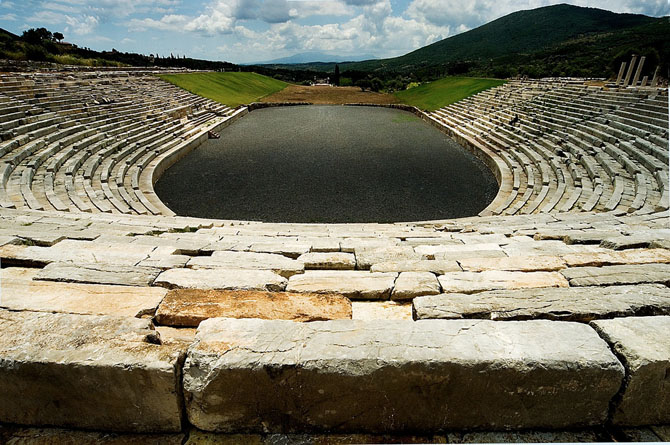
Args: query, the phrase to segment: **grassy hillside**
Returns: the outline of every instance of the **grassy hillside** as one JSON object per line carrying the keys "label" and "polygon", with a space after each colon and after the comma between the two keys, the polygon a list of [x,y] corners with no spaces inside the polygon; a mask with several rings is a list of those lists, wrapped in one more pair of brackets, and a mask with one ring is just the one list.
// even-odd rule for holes
{"label": "grassy hillside", "polygon": [[575,37],[589,33],[608,32],[648,24],[657,20],[643,15],[619,14],[599,9],[578,7],[562,4],[513,13],[472,30],[437,42],[397,58],[348,64],[344,67],[369,71],[380,67],[397,68],[410,65],[414,66],[431,65],[465,60],[488,59],[515,53],[525,53],[538,51]]}
{"label": "grassy hillside", "polygon": [[[446,76],[462,76],[503,78],[516,75],[527,75],[533,77],[556,76],[575,76],[608,77],[616,74],[619,62],[634,53],[647,56],[647,75],[652,75],[657,63],[662,65],[661,73],[667,73],[670,59],[670,22],[667,18],[655,18],[642,15],[620,14],[600,9],[580,7],[562,4],[513,13],[469,31],[443,40],[395,58],[339,64],[342,76],[355,79],[371,74],[383,79],[412,74],[419,80],[436,79]],[[334,64],[295,65],[294,68],[333,71]]]}
{"label": "grassy hillside", "polygon": [[233,107],[253,102],[270,94],[280,91],[286,87],[287,83],[255,73],[241,72],[231,72],[223,73],[215,72],[213,73],[203,73],[160,75],[159,77],[191,92]]}
{"label": "grassy hillside", "polygon": [[417,87],[395,93],[395,96],[401,101],[406,104],[415,106],[421,109],[432,111],[470,96],[490,88],[504,84],[506,81],[495,79],[487,79],[460,77],[447,77],[433,82],[425,83]]}

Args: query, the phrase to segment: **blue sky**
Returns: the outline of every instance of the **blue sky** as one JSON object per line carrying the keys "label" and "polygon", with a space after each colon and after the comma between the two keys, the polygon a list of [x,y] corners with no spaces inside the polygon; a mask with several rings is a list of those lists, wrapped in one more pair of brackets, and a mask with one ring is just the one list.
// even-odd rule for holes
{"label": "blue sky", "polygon": [[0,27],[19,34],[30,27],[43,27],[64,33],[66,41],[85,47],[165,55],[170,54],[240,63],[268,60],[308,51],[318,51],[334,55],[351,56],[363,53],[381,57],[396,56],[475,27],[514,11],[559,3],[569,3],[621,12],[641,13],[654,16],[670,16],[670,0],[611,0],[607,1],[575,0],[562,1],[542,0],[511,1],[506,0],[281,0],[36,0],[0,0]]}

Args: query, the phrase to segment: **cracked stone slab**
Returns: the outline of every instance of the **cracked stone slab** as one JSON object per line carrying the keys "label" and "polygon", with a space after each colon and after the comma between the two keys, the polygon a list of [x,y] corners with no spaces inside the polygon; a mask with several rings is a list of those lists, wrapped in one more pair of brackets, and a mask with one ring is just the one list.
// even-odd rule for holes
{"label": "cracked stone slab", "polygon": [[272,271],[286,278],[296,274],[300,274],[304,272],[304,267],[303,263],[279,254],[248,252],[224,251],[216,251],[210,256],[205,256],[192,258],[187,264],[188,267],[196,269],[203,268],[235,269],[256,270],[267,270]]}
{"label": "cracked stone slab", "polygon": [[15,245],[0,246],[0,257],[5,264],[21,266],[42,266],[54,262],[68,262],[78,264],[102,263],[107,264],[133,266],[148,257],[155,247],[128,244],[122,245],[109,245],[86,241],[64,240],[50,247]]}
{"label": "cracked stone slab", "polygon": [[490,290],[505,289],[539,288],[544,287],[568,287],[568,282],[559,272],[526,272],[504,271],[485,271],[481,272],[458,272],[445,274],[438,277],[443,293],[472,293]]}
{"label": "cracked stone slab", "polygon": [[256,290],[281,291],[285,289],[287,284],[287,279],[271,271],[265,270],[246,270],[240,269],[236,270],[220,269],[193,269],[177,268],[161,272],[153,284],[171,289],[178,288],[231,290]]}
{"label": "cracked stone slab", "polygon": [[100,264],[87,264],[77,265],[65,263],[50,263],[35,276],[36,280],[79,283],[98,284],[104,284],[130,286],[150,286],[161,271],[162,270],[157,268],[136,266],[132,267],[127,266]]}
{"label": "cracked stone slab", "polygon": [[160,344],[160,339],[149,320],[125,317],[61,314],[38,312],[15,312],[0,310],[0,422],[28,425],[60,425],[74,428],[137,432],[179,432],[181,428],[181,402],[179,393],[181,349]]}
{"label": "cracked stone slab", "polygon": [[224,291],[189,289],[170,290],[156,311],[156,322],[163,325],[196,327],[204,320],[217,317],[236,318],[251,318],[291,320],[299,322],[316,321],[335,319],[350,319],[352,314],[351,303],[348,299],[340,295],[279,292],[247,291]]}
{"label": "cracked stone slab", "polygon": [[355,269],[356,261],[354,254],[342,252],[311,252],[300,255],[297,260],[303,263],[306,270],[322,269],[323,270],[351,270]]}
{"label": "cracked stone slab", "polygon": [[391,297],[392,300],[402,300],[411,299],[418,296],[425,295],[432,295],[440,293],[441,288],[436,276],[430,272],[401,272],[395,282]]}
{"label": "cracked stone slab", "polygon": [[597,267],[613,265],[638,264],[655,263],[670,263],[670,251],[663,249],[633,249],[629,250],[601,252],[595,253],[569,254],[562,256],[569,267],[583,267],[592,266]]}
{"label": "cracked stone slab", "polygon": [[615,285],[645,283],[651,283],[670,284],[670,264],[642,264],[638,265],[619,265],[599,267],[580,267],[570,268],[560,271],[569,281],[571,286],[594,286]]}
{"label": "cracked stone slab", "polygon": [[249,246],[249,251],[253,252],[278,254],[295,259],[304,253],[311,252],[312,244],[298,241],[282,241],[280,239],[269,242],[254,243]]}
{"label": "cracked stone slab", "polygon": [[656,240],[651,243],[649,247],[653,248],[670,249],[670,239],[665,239],[663,240]]}
{"label": "cracked stone slab", "polygon": [[[449,245],[419,245],[414,248],[415,252],[420,255],[422,259],[449,259],[448,256],[457,256],[465,254],[473,255],[473,252],[499,252],[504,256],[503,252],[499,244],[493,243],[483,243],[481,244],[471,244]],[[483,256],[488,254],[480,254]]]}
{"label": "cracked stone slab", "polygon": [[16,237],[12,236],[0,236],[0,247],[5,245],[8,244],[18,244],[20,243],[20,239]]}
{"label": "cracked stone slab", "polygon": [[556,271],[566,267],[565,263],[559,256],[544,256],[518,257],[492,258],[472,258],[459,260],[460,265],[464,271],[479,272],[490,270],[515,271],[529,272],[538,271]]}
{"label": "cracked stone slab", "polygon": [[608,342],[625,365],[627,377],[623,392],[615,403],[615,409],[612,420],[615,425],[634,426],[649,425],[670,423],[670,381],[668,374],[670,367],[670,316],[654,316],[650,317],[634,317],[595,321],[591,323],[604,340]]}
{"label": "cracked stone slab", "polygon": [[658,230],[640,231],[626,236],[622,235],[605,238],[601,243],[601,247],[617,250],[641,248],[649,247],[654,241],[670,239],[670,229],[662,229]]}
{"label": "cracked stone slab", "polygon": [[388,261],[414,260],[421,259],[420,255],[416,254],[414,250],[411,246],[389,246],[391,247],[377,248],[355,248],[355,255],[358,269],[365,270],[369,269],[373,264]]}
{"label": "cracked stone slab", "polygon": [[69,283],[41,281],[33,280],[40,270],[36,269],[12,268],[0,269],[0,280],[2,295],[0,306],[12,310],[23,310],[80,314],[107,315],[127,316],[132,317],[153,316],[159,304],[168,291],[162,288]]}
{"label": "cracked stone slab", "polygon": [[411,302],[395,301],[352,301],[352,319],[359,320],[412,320],[412,306]]}
{"label": "cracked stone slab", "polygon": [[603,230],[605,231],[593,230],[588,230],[581,232],[574,232],[570,233],[563,238],[564,242],[569,245],[576,244],[600,244],[604,239],[613,237],[621,235],[621,233],[617,231]]}
{"label": "cracked stone slab", "polygon": [[307,271],[303,274],[292,276],[289,280],[286,290],[292,292],[334,293],[341,294],[351,299],[374,300],[389,299],[397,273],[373,273],[365,271]]}
{"label": "cracked stone slab", "polygon": [[457,252],[439,252],[427,255],[423,255],[423,259],[439,261],[459,261],[466,258],[503,258],[508,256],[501,248],[496,250],[481,250]]}
{"label": "cracked stone slab", "polygon": [[311,431],[385,433],[412,431],[432,432],[446,429],[469,428],[483,429],[570,428],[603,424],[607,416],[609,402],[618,390],[624,375],[623,367],[595,331],[585,324],[546,321],[502,322],[466,320],[426,320],[422,321],[386,320],[367,321],[343,320],[308,323],[294,323],[287,321],[208,319],[201,324],[184,366],[184,389],[189,422],[202,430],[224,432],[274,432]]}
{"label": "cracked stone slab", "polygon": [[436,274],[442,274],[450,272],[460,272],[462,270],[457,261],[433,260],[406,260],[404,261],[392,261],[376,263],[371,266],[371,272],[430,272]]}
{"label": "cracked stone slab", "polygon": [[670,290],[665,286],[652,284],[650,285],[567,288],[545,288],[482,292],[474,294],[445,294],[420,297],[413,299],[413,311],[416,319],[468,319],[517,320],[540,319],[562,320],[586,322],[596,319],[641,315],[670,315]]}
{"label": "cracked stone slab", "polygon": [[559,241],[536,241],[534,242],[509,244],[502,247],[503,251],[510,257],[519,256],[535,256],[539,255],[544,256],[551,255],[558,256],[566,254],[579,253],[600,252],[608,250],[596,245],[569,245]]}

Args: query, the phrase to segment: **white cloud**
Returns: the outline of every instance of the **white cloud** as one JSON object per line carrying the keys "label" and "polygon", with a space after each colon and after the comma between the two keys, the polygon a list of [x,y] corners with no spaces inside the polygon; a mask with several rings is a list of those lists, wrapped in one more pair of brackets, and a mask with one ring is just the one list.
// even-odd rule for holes
{"label": "white cloud", "polygon": [[528,0],[524,1],[510,0],[473,0],[469,2],[463,2],[459,0],[412,0],[405,13],[410,17],[438,25],[446,25],[454,27],[461,26],[472,28],[522,9],[530,9],[562,3],[605,9],[618,12],[645,14],[655,16],[670,15],[670,0],[610,0],[604,5],[602,1],[586,0]]}
{"label": "white cloud", "polygon": [[0,16],[0,20],[7,21],[17,21],[18,19],[16,15],[12,13],[8,13]]}

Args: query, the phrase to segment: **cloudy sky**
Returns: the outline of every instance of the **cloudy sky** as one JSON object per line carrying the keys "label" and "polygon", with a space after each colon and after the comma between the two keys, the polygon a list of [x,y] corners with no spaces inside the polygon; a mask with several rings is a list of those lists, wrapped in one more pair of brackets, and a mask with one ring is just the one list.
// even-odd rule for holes
{"label": "cloudy sky", "polygon": [[522,1],[498,0],[185,0],[0,0],[0,27],[19,34],[30,27],[43,27],[64,33],[66,41],[99,50],[108,49],[165,55],[171,54],[241,63],[268,60],[308,51],[318,51],[335,55],[350,56],[363,53],[381,57],[401,55],[419,47],[478,26],[514,11],[561,3],[598,7],[619,12],[641,13],[654,16],[670,16],[670,0],[614,0],[604,1],[582,0],[528,0]]}

